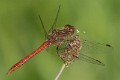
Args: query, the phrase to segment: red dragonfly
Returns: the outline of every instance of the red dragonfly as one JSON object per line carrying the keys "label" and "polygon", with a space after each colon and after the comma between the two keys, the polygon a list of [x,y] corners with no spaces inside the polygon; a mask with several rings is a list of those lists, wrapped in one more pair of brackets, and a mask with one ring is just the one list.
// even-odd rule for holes
{"label": "red dragonfly", "polygon": [[9,74],[19,68],[24,64],[26,63],[24,62],[26,62],[37,54],[43,50],[47,48],[51,45],[56,45],[57,46],[61,45],[64,40],[65,40],[70,36],[74,34],[75,30],[73,26],[69,25],[65,25],[63,29],[53,29],[55,25],[56,27],[56,24],[58,16],[60,10],[60,6],[59,5],[59,9],[58,9],[56,17],[54,22],[50,30],[49,29],[49,34],[47,35],[47,33],[43,24],[41,17],[39,16],[41,23],[45,32],[45,36],[47,36],[47,39],[41,46],[30,54],[25,57],[18,62],[10,68],[8,72],[6,73]]}

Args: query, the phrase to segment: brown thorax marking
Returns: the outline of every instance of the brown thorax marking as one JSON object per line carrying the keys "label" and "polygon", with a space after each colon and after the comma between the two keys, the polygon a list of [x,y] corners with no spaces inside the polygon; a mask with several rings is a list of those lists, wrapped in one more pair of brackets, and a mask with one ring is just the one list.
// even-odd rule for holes
{"label": "brown thorax marking", "polygon": [[74,34],[75,30],[74,26],[69,25],[65,25],[64,28],[65,29],[54,29],[48,36],[49,45],[50,44],[59,45],[65,40],[73,34]]}

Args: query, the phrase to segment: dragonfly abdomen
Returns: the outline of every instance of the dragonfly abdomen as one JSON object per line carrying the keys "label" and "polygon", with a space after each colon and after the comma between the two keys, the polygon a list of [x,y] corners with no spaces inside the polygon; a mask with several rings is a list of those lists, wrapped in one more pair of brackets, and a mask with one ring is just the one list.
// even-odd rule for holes
{"label": "dragonfly abdomen", "polygon": [[30,54],[24,58],[20,60],[20,61],[10,68],[8,72],[6,73],[9,74],[19,68],[27,61],[37,54],[41,51],[49,46],[48,41],[45,41],[41,46]]}

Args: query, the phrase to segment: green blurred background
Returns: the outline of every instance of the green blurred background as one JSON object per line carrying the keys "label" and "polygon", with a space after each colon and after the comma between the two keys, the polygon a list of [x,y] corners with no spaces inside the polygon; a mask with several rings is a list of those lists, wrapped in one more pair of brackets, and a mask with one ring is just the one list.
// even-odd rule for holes
{"label": "green blurred background", "polygon": [[42,17],[42,19],[47,30],[50,28],[53,22],[57,12],[59,4],[61,4],[61,9],[57,25],[59,27],[57,28],[62,27],[66,24],[70,24],[75,26],[81,33],[85,31],[87,33],[85,34],[81,34],[79,33],[83,38],[94,41],[102,43],[110,43],[114,48],[113,53],[108,54],[110,53],[103,54],[103,58],[100,58],[99,55],[95,54],[97,58],[101,60],[107,64],[108,65],[104,67],[87,63],[81,61],[77,61],[64,70],[59,80],[120,80],[120,65],[119,61],[120,51],[119,47],[120,41],[120,0],[0,0],[0,80],[53,80],[61,66],[63,62],[61,61],[57,55],[55,50],[53,46],[52,50],[45,50],[43,51],[39,54],[29,61],[21,68],[9,75],[6,75],[7,70],[14,64],[25,56],[30,53],[43,43],[45,39],[44,37],[44,33],[40,22],[38,17],[39,13]]}

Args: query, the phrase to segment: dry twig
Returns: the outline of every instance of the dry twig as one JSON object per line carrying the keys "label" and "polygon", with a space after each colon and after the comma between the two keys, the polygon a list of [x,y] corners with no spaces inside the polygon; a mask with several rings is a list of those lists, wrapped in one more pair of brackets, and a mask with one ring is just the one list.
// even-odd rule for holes
{"label": "dry twig", "polygon": [[58,80],[58,79],[62,73],[66,66],[64,63],[63,64],[60,70],[56,76],[54,80]]}

